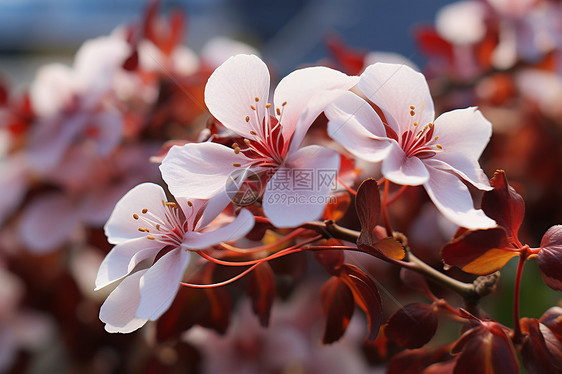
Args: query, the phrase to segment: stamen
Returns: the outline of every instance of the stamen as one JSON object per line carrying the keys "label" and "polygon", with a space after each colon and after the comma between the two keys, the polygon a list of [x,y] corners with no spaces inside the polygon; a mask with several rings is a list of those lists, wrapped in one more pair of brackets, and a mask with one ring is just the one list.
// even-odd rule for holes
{"label": "stamen", "polygon": [[257,97],[256,96],[254,100],[256,101],[254,102],[259,102],[259,98]]}
{"label": "stamen", "polygon": [[160,224],[156,224],[156,228],[159,232],[160,230],[160,226],[161,228]]}
{"label": "stamen", "polygon": [[288,105],[287,104],[286,100],[285,102],[282,103],[282,106]]}
{"label": "stamen", "polygon": [[151,240],[155,240],[155,237],[153,236],[149,235],[148,234],[147,239]]}
{"label": "stamen", "polygon": [[415,126],[415,127],[419,125],[416,121],[415,123],[414,121],[413,126]]}
{"label": "stamen", "polygon": [[250,140],[245,138],[244,141],[247,146],[250,146],[251,142]]}
{"label": "stamen", "polygon": [[276,108],[276,112],[278,116],[279,115],[280,117],[281,113],[280,108]]}
{"label": "stamen", "polygon": [[266,108],[270,108],[271,106],[270,102],[269,104],[268,102],[266,105]]}
{"label": "stamen", "polygon": [[438,144],[437,143],[436,147],[441,150],[443,150],[443,149],[442,145]]}
{"label": "stamen", "polygon": [[239,163],[233,163],[233,166],[235,167],[239,167],[242,165]]}
{"label": "stamen", "polygon": [[133,218],[136,220],[140,219],[139,218],[138,214],[134,213],[136,214],[133,214]]}
{"label": "stamen", "polygon": [[250,105],[251,109],[255,111],[256,109],[257,108],[253,105]]}
{"label": "stamen", "polygon": [[258,134],[256,132],[252,130],[251,132],[250,130],[250,134],[255,136]]}
{"label": "stamen", "polygon": [[188,200],[187,203],[189,207],[193,207],[193,206],[192,202]]}
{"label": "stamen", "polygon": [[146,214],[148,211],[148,209],[144,208],[142,211],[143,214]]}
{"label": "stamen", "polygon": [[249,116],[246,116],[245,119],[246,122],[249,122],[250,118]]}
{"label": "stamen", "polygon": [[415,110],[415,108],[413,105],[411,106],[410,107],[411,110]]}
{"label": "stamen", "polygon": [[439,136],[435,136],[434,139],[434,140],[438,140]]}
{"label": "stamen", "polygon": [[167,204],[166,202],[166,206],[172,208],[176,208],[177,204],[176,206],[176,203],[172,202],[168,202]]}
{"label": "stamen", "polygon": [[410,114],[412,117],[415,116],[415,111],[411,110],[410,113]]}
{"label": "stamen", "polygon": [[240,152],[240,148],[235,148],[234,151],[235,154],[239,154]]}

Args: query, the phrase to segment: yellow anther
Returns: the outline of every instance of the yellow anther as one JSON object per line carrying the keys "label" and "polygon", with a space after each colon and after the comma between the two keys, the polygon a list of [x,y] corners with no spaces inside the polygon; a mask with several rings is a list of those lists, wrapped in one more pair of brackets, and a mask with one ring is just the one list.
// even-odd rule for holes
{"label": "yellow anther", "polygon": [[410,113],[411,116],[415,116],[415,111],[411,110]]}
{"label": "yellow anther", "polygon": [[255,136],[258,134],[256,132],[252,130],[251,132],[250,130],[250,134]]}
{"label": "yellow anther", "polygon": [[140,219],[139,218],[138,214],[134,213],[136,214],[133,214],[133,218],[136,220]]}
{"label": "yellow anther", "polygon": [[151,240],[155,240],[155,237],[153,236],[149,235],[148,234],[147,239]]}
{"label": "yellow anther", "polygon": [[193,206],[192,202],[188,200],[187,203],[189,207],[192,207]]}
{"label": "yellow anther", "polygon": [[159,232],[160,230],[160,226],[161,228],[160,224],[156,224],[156,228]]}
{"label": "yellow anther", "polygon": [[247,146],[250,146],[251,142],[250,140],[245,138],[244,141]]}
{"label": "yellow anther", "polygon": [[270,102],[269,104],[268,102],[266,105],[266,108],[270,108],[271,106]]}
{"label": "yellow anther", "polygon": [[410,106],[410,109],[413,110],[416,108],[414,106]]}
{"label": "yellow anther", "polygon": [[416,122],[413,123],[414,126],[418,126],[418,123]]}
{"label": "yellow anther", "polygon": [[167,204],[166,202],[166,206],[172,208],[176,208],[177,204],[176,206],[176,203],[172,202],[168,202]]}
{"label": "yellow anther", "polygon": [[435,136],[434,139],[434,140],[438,140],[439,136]]}
{"label": "yellow anther", "polygon": [[233,166],[235,167],[239,167],[242,165],[239,163],[233,163]]}
{"label": "yellow anther", "polygon": [[240,148],[235,148],[234,151],[235,154],[239,154],[240,152]]}
{"label": "yellow anther", "polygon": [[255,111],[256,109],[257,108],[253,105],[249,106],[251,107],[251,109]]}
{"label": "yellow anther", "polygon": [[442,145],[438,144],[437,143],[436,147],[441,150],[443,150],[443,149]]}
{"label": "yellow anther", "polygon": [[236,142],[232,144],[232,148],[239,148],[238,142],[237,144]]}
{"label": "yellow anther", "polygon": [[138,231],[143,232],[150,232],[149,229],[145,228],[140,228],[139,226]]}
{"label": "yellow anther", "polygon": [[277,115],[281,115],[281,113],[280,108],[276,108],[276,111]]}
{"label": "yellow anther", "polygon": [[143,214],[146,214],[148,211],[148,209],[144,208],[142,211]]}
{"label": "yellow anther", "polygon": [[256,101],[254,102],[259,102],[259,98],[257,97],[256,96],[254,100]]}
{"label": "yellow anther", "polygon": [[246,116],[245,119],[246,122],[249,122],[250,118],[249,116]]}
{"label": "yellow anther", "polygon": [[282,103],[282,106],[288,105],[287,104],[286,100],[285,102]]}

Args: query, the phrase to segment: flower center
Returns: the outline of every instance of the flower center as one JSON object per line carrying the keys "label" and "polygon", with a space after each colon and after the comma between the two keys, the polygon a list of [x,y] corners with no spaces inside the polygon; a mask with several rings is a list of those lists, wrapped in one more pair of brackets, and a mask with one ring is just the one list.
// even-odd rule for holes
{"label": "flower center", "polygon": [[[138,227],[138,231],[146,233],[147,239],[154,240],[165,245],[180,246],[182,242],[185,232],[189,230],[186,219],[182,211],[176,203],[172,202],[168,202],[162,199],[162,203],[164,208],[164,216],[161,217],[151,212],[146,208],[142,209],[139,213],[133,213],[132,218],[138,221],[143,225]],[[188,202],[188,206],[192,208],[191,202]]]}
{"label": "flower center", "polygon": [[399,144],[404,151],[407,157],[417,157],[421,159],[431,158],[432,157],[439,152],[443,151],[442,145],[436,143],[439,137],[434,135],[435,125],[432,123],[427,124],[422,128],[420,128],[419,123],[415,121],[416,112],[414,106],[409,106],[411,120],[408,129],[404,132],[402,134],[399,140]]}
{"label": "flower center", "polygon": [[[265,107],[266,113],[259,113],[258,108],[253,104],[249,106],[252,111],[251,115],[245,116],[245,121],[251,128],[250,133],[254,139],[244,139],[244,143],[242,146],[235,142],[232,146],[236,154],[241,152],[247,157],[252,159],[252,167],[278,168],[283,162],[287,153],[289,144],[283,135],[283,127],[281,123],[283,111],[283,109],[287,103],[285,101],[280,108],[276,108],[275,115],[270,115],[267,109],[271,108],[271,104],[267,103]],[[255,97],[255,103],[260,101],[259,97]],[[239,164],[234,164],[234,166],[242,166]]]}

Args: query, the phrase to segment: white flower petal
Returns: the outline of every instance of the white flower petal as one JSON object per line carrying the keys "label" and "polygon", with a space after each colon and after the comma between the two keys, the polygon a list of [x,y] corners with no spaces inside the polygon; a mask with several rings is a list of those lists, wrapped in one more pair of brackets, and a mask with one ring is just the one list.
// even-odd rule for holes
{"label": "white flower petal", "polygon": [[476,161],[471,160],[459,153],[451,153],[447,154],[439,154],[439,158],[435,157],[425,160],[426,165],[445,171],[451,172],[459,176],[481,190],[491,190],[492,188],[487,177]]}
{"label": "white flower petal", "polygon": [[[270,77],[268,69],[264,62],[255,55],[238,55],[230,58],[215,70],[208,80],[205,90],[205,102],[211,114],[221,122],[227,128],[245,137],[253,138],[249,131],[261,127],[261,122],[266,113],[266,105],[269,95]],[[257,110],[257,116],[255,111],[251,109],[252,104]],[[245,120],[248,115],[249,123]],[[254,98],[260,99],[257,103]]]}
{"label": "white flower petal", "polygon": [[390,144],[386,137],[386,133],[382,122],[376,113],[368,103],[356,95],[350,92],[347,92],[339,97],[325,109],[325,114],[329,120],[328,125],[328,135],[344,146],[350,152],[357,157],[372,162],[379,162],[388,155]]}
{"label": "white flower petal", "polygon": [[55,63],[43,66],[38,71],[35,78],[30,87],[29,93],[32,106],[36,114],[40,117],[49,117],[61,112],[70,101],[75,92],[75,85],[73,71],[68,67],[62,64]]}
{"label": "white flower petal", "polygon": [[[405,65],[381,63],[376,63],[366,68],[357,85],[367,98],[379,107],[383,112],[389,124],[399,135],[407,130],[412,122],[417,122],[424,125],[433,121],[434,117],[434,108],[428,85],[424,76]],[[410,115],[410,106],[414,106],[415,116]]]}
{"label": "white flower petal", "polygon": [[204,249],[221,242],[235,240],[244,236],[254,227],[254,217],[252,213],[245,209],[242,209],[234,221],[216,230],[204,232],[187,232],[184,236],[184,240],[182,246],[189,249]]}
{"label": "white flower petal", "polygon": [[442,7],[437,14],[435,24],[437,32],[446,40],[454,44],[464,45],[473,44],[482,40],[486,32],[486,27],[484,20],[486,9],[484,4],[476,1],[461,1]]}
{"label": "white flower petal", "polygon": [[443,152],[436,154],[436,158],[444,160],[449,153],[459,153],[473,160],[478,160],[484,149],[488,143],[492,133],[492,124],[483,116],[481,112],[474,107],[455,110],[441,114],[435,121],[435,135],[439,137],[437,142],[443,146]]}
{"label": "white flower petal", "polygon": [[140,278],[145,274],[146,270],[141,270],[125,278],[108,297],[100,309],[99,317],[102,322],[106,323],[105,330],[111,333],[129,333],[136,330],[144,325],[147,320],[136,317],[136,311],[140,302],[141,297],[139,287]]}
{"label": "white flower petal", "polygon": [[[338,153],[330,149],[318,146],[307,146],[292,154],[286,161],[286,167],[280,168],[268,183],[263,199],[263,208],[265,214],[276,227],[294,227],[306,222],[312,221],[320,218],[324,210],[331,191],[336,188],[336,178],[339,167],[340,157]],[[287,182],[286,176],[289,176],[288,187]]]}
{"label": "white flower petal", "polygon": [[149,239],[145,236],[140,238],[129,240],[116,245],[106,256],[100,265],[95,282],[95,290],[98,290],[110,284],[127,275],[133,270],[136,265],[145,260],[156,256],[158,252],[164,245],[160,243]]}
{"label": "white flower petal", "polygon": [[482,210],[473,208],[473,201],[467,187],[462,182],[458,177],[451,173],[432,168],[429,168],[430,177],[424,186],[430,198],[443,215],[456,224],[469,229],[485,229],[497,226],[495,221],[486,216]]}
{"label": "white flower petal", "polygon": [[52,193],[39,197],[31,202],[22,214],[21,220],[19,226],[19,233],[25,245],[32,251],[36,253],[44,253],[55,249],[66,241],[79,224],[79,218],[73,201],[68,197],[61,193]]}
{"label": "white flower petal", "polygon": [[[160,167],[162,177],[167,184],[171,193],[177,197],[184,197],[196,199],[210,199],[226,188],[229,177],[232,173],[243,168],[250,160],[240,153],[235,154],[233,149],[216,143],[207,142],[205,143],[190,143],[183,146],[175,146],[171,148]],[[240,167],[233,166],[240,163]]]}
{"label": "white flower petal", "polygon": [[142,226],[142,221],[134,218],[133,215],[143,216],[142,210],[146,208],[148,213],[164,218],[165,212],[162,201],[166,196],[161,186],[153,183],[143,183],[133,188],[118,201],[113,211],[104,228],[108,241],[112,244],[118,244],[128,240],[142,237],[147,235],[137,229]]}
{"label": "white flower petal", "polygon": [[155,320],[161,316],[170,306],[179,288],[184,273],[190,260],[191,256],[190,252],[180,248],[176,248],[166,254],[155,262],[152,266],[142,277],[140,281],[140,289],[141,299],[136,315],[140,318]]}
{"label": "white flower petal", "polygon": [[406,157],[404,151],[399,147],[397,143],[393,141],[388,156],[382,161],[382,172],[385,178],[396,184],[417,186],[424,183],[428,180],[429,176],[428,170],[422,161],[416,157]]}
{"label": "white flower petal", "polygon": [[[349,76],[341,72],[325,67],[311,67],[294,71],[281,80],[275,90],[274,97],[274,105],[282,112],[281,121],[283,128],[283,135],[286,140],[290,139],[297,128],[297,126],[306,128],[301,133],[300,138],[302,138],[312,123],[322,111],[329,101],[329,97],[325,97],[325,100],[317,100],[319,94],[323,92],[336,89],[347,90],[357,84],[359,78],[354,76]],[[296,146],[301,145],[299,140]]]}

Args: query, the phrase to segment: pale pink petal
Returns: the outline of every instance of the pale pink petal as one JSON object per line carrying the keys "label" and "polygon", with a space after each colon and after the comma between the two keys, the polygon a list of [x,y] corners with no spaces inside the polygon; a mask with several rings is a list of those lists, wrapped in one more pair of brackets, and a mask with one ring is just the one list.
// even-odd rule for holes
{"label": "pale pink petal", "polygon": [[181,248],[176,248],[157,260],[154,264],[142,277],[140,281],[140,289],[141,299],[136,314],[139,318],[154,320],[160,317],[170,306],[179,288],[184,273],[190,260],[191,256],[190,252]]}
{"label": "pale pink petal", "polygon": [[92,116],[89,125],[93,127],[97,133],[94,137],[98,154],[102,156],[108,156],[119,144],[121,142],[123,130],[123,117],[117,113],[106,111],[102,111]]}
{"label": "pale pink petal", "polygon": [[[266,114],[266,105],[269,94],[270,77],[268,69],[264,62],[254,55],[237,55],[229,59],[214,71],[207,83],[205,90],[205,102],[211,114],[221,122],[227,128],[245,137],[253,138],[250,131],[261,127],[261,122]],[[253,105],[256,110],[251,110]],[[248,116],[249,122],[245,121]]]}
{"label": "pale pink petal", "polygon": [[429,176],[428,170],[422,161],[416,157],[406,157],[404,151],[400,148],[396,142],[392,141],[389,153],[382,163],[382,172],[385,178],[396,184],[417,186],[424,183],[428,180]]}
{"label": "pale pink petal", "polygon": [[440,154],[440,158],[435,157],[425,160],[426,165],[441,170],[450,172],[459,176],[469,182],[477,188],[481,190],[491,190],[492,188],[487,177],[476,161],[471,160],[460,153],[451,153],[447,154]]}
{"label": "pale pink petal", "polygon": [[482,40],[486,32],[486,27],[484,18],[486,9],[484,4],[476,1],[461,1],[442,7],[437,14],[435,24],[437,32],[445,39],[453,44],[462,45],[473,44]]}
{"label": "pale pink petal", "polygon": [[141,270],[125,278],[109,296],[101,307],[99,315],[100,320],[106,324],[105,329],[111,333],[129,333],[136,330],[144,325],[148,320],[136,317],[136,311],[141,301],[141,297],[139,285],[140,279],[146,272],[146,270]]}
{"label": "pale pink petal", "polygon": [[236,240],[246,235],[254,226],[254,217],[252,213],[245,209],[242,209],[234,221],[216,230],[204,232],[196,232],[192,231],[188,232],[184,235],[184,240],[182,244],[182,247],[190,249],[203,249],[222,242]]}
{"label": "pale pink petal", "polygon": [[[200,215],[197,222],[193,226],[193,218],[188,219],[189,224],[191,231],[197,231],[200,229],[205,227],[215,219],[231,202],[231,196],[224,191],[220,191],[217,195],[212,198],[208,200],[201,200],[204,204],[204,211]],[[197,200],[194,200],[192,203],[196,205]],[[196,207],[195,212],[199,211]],[[203,209],[202,205],[199,209]]]}
{"label": "pale pink petal", "polygon": [[56,63],[44,66],[39,69],[35,78],[30,87],[30,98],[33,109],[39,117],[50,117],[55,115],[64,109],[70,102],[75,92],[75,83],[73,80],[73,73],[71,69],[64,65]]}
{"label": "pale pink petal", "polygon": [[482,210],[478,209],[474,209],[472,198],[468,189],[461,181],[458,177],[451,173],[429,167],[430,179],[423,185],[432,201],[442,214],[457,225],[471,229],[484,229],[497,226],[495,221],[486,216]]}
{"label": "pale pink petal", "polygon": [[439,137],[436,142],[442,145],[444,150],[433,157],[444,160],[449,153],[459,153],[472,160],[477,161],[488,143],[492,133],[492,124],[483,116],[481,112],[474,107],[464,109],[460,109],[447,112],[439,116],[435,121],[435,135]]}
{"label": "pale pink petal", "polygon": [[274,97],[275,107],[281,111],[281,122],[283,126],[283,134],[285,139],[290,139],[298,126],[303,126],[307,129],[328,103],[328,100],[310,102],[313,98],[317,98],[319,94],[325,91],[337,89],[347,90],[356,85],[359,78],[355,76],[349,76],[341,72],[325,67],[311,67],[294,71],[282,79],[275,90]]}
{"label": "pale pink petal", "polygon": [[116,245],[106,256],[100,265],[95,282],[95,290],[98,290],[129,274],[139,263],[147,259],[154,258],[164,245],[154,240],[150,240],[143,236],[143,237],[126,241]]}
{"label": "pale pink petal", "polygon": [[38,253],[44,253],[55,249],[66,242],[74,230],[80,225],[78,214],[73,200],[61,193],[51,193],[37,198],[31,202],[22,214],[21,220],[18,228],[20,237],[29,250]]}
{"label": "pale pink petal", "polygon": [[329,120],[328,125],[328,135],[342,145],[350,152],[357,157],[372,162],[379,162],[388,155],[390,143],[387,139],[383,123],[369,104],[356,95],[350,92],[346,92],[326,108],[325,113]]}
{"label": "pale pink petal", "polygon": [[305,147],[290,155],[286,162],[285,167],[281,167],[268,183],[263,199],[263,208],[265,214],[276,227],[294,227],[307,222],[316,220],[320,218],[329,200],[329,194],[337,188],[336,176],[339,168],[340,158],[339,154],[333,150],[314,145]]}
{"label": "pale pink petal", "polygon": [[[381,63],[376,63],[366,68],[359,81],[358,86],[368,99],[381,108],[390,126],[399,134],[403,133],[409,128],[411,123],[416,122],[423,125],[432,122],[434,118],[434,108],[428,85],[424,76],[405,65]],[[415,116],[411,115],[411,106],[414,106]]]}
{"label": "pale pink petal", "polygon": [[235,171],[245,167],[250,160],[241,153],[235,154],[233,149],[216,143],[206,143],[191,143],[180,147],[176,146],[172,147],[160,166],[162,177],[167,184],[171,193],[177,197],[186,197],[196,199],[210,199],[225,189],[229,176]]}
{"label": "pale pink petal", "polygon": [[131,188],[131,184],[127,183],[122,183],[122,184],[103,186],[91,189],[81,198],[79,210],[83,221],[89,225],[102,227],[107,222],[117,203]]}
{"label": "pale pink petal", "polygon": [[128,240],[142,237],[147,235],[137,229],[142,226],[142,219],[135,219],[134,215],[143,216],[142,209],[146,209],[147,214],[153,214],[159,217],[165,217],[165,210],[162,203],[163,199],[167,200],[164,190],[159,185],[152,183],[143,183],[133,188],[118,201],[104,228],[108,241],[112,244],[118,244]]}

